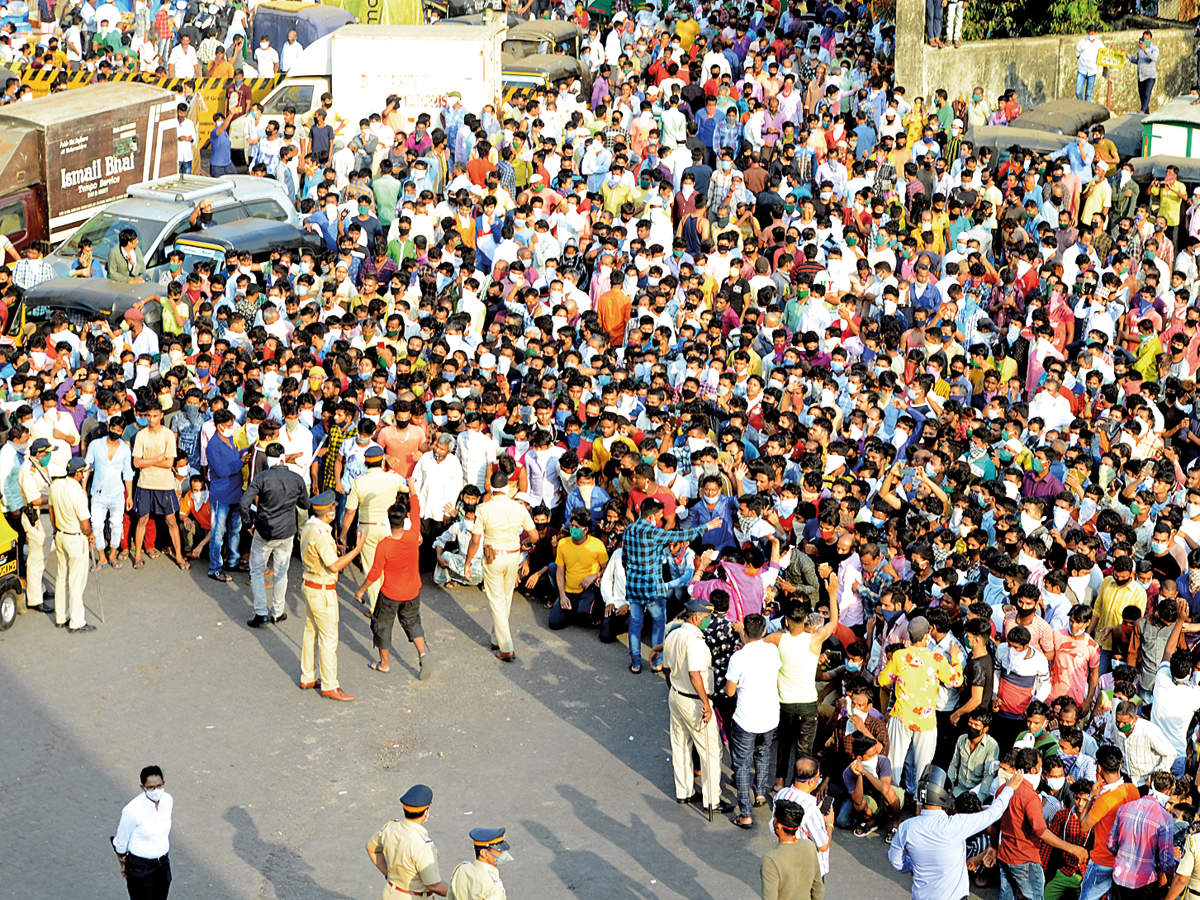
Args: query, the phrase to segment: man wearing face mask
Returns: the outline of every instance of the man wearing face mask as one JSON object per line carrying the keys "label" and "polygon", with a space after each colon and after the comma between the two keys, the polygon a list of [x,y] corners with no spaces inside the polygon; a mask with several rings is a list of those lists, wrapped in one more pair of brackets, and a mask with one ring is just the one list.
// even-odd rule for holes
{"label": "man wearing face mask", "polygon": [[[51,456],[51,444],[46,438],[35,438],[28,446],[27,459],[20,465],[17,480],[23,504],[20,516],[21,524],[28,552],[25,569],[26,577],[26,608],[48,613],[53,612],[54,606],[45,602],[43,580],[45,565],[45,554],[46,533],[40,513],[48,507],[48,494],[51,482],[49,467]],[[115,532],[119,535],[119,523]]]}
{"label": "man wearing face mask", "polygon": [[[239,503],[241,518],[252,523],[253,535],[250,554],[250,569],[254,608],[254,616],[246,622],[249,627],[257,628],[269,622],[278,623],[286,620],[285,598],[292,546],[297,532],[297,510],[308,511],[308,493],[302,478],[283,464],[283,445],[273,440],[265,449],[265,468],[251,480]],[[268,565],[272,567],[273,585],[271,603],[269,609],[265,585],[265,573]]]}
{"label": "man wearing face mask", "polygon": [[512,861],[505,829],[479,827],[468,832],[474,846],[475,861],[458,863],[452,873],[448,896],[452,900],[503,900],[505,892],[497,870],[499,866]]}
{"label": "man wearing face mask", "polygon": [[141,770],[140,777],[142,792],[123,807],[115,835],[111,839],[131,900],[166,900],[172,880],[169,857],[169,839],[172,823],[173,797],[164,790],[165,781],[161,767],[150,764]]}
{"label": "man wearing face mask", "polygon": [[[367,471],[355,479],[346,499],[345,514],[342,521],[339,544],[343,552],[348,546],[349,531],[356,514],[358,518],[359,541],[362,545],[362,560],[364,573],[371,569],[379,542],[390,535],[388,511],[396,499],[398,491],[408,491],[407,480],[396,472],[384,469],[385,452],[382,447],[372,445],[364,454]],[[381,583],[377,581],[368,585],[369,609],[374,610]]]}

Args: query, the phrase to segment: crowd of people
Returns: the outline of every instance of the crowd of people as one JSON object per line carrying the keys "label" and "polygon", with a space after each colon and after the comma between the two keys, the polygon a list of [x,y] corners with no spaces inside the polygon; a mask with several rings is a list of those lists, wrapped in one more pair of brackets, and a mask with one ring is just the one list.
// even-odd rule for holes
{"label": "crowd of people", "polygon": [[[2,506],[26,549],[27,605],[51,610],[42,587],[46,541],[55,532],[57,623],[84,632],[83,570],[142,566],[165,550],[182,569],[199,559],[219,584],[250,574],[256,628],[284,620],[291,552],[299,544],[307,618],[299,684],[347,701],[336,675],[338,573],[354,584],[387,673],[396,620],[430,672],[420,613],[433,585],[484,590],[499,660],[519,657],[507,620],[515,591],[551,629],[594,629],[602,643],[628,640],[628,671],[667,679],[675,798],[754,829],[754,808],[773,804],[780,849],[764,867],[764,896],[820,896],[833,833],[886,838],[895,867],[913,873],[913,896],[955,900],[992,879],[1005,897],[1177,897],[1196,891],[1197,713],[1200,703],[1200,433],[1195,374],[1200,358],[1200,185],[1190,192],[1174,170],[1144,186],[1098,125],[1055,154],[975,147],[972,128],[1014,120],[1020,101],[961,84],[913,97],[891,75],[891,26],[863,5],[818,1],[802,12],[728,4],[662,9],[617,4],[610,22],[590,19],[581,4],[533,9],[586,28],[591,79],[467,111],[454,91],[407,130],[388,97],[343,148],[324,138],[338,101],[330,95],[313,123],[286,122],[283,152],[247,161],[289,185],[304,225],[324,238],[325,252],[279,250],[261,265],[241,256],[164,276],[165,327],[154,332],[134,308],[119,328],[100,315],[80,330],[56,314],[22,344],[0,345],[9,433],[0,455]],[[45,267],[35,253],[0,271],[0,297],[12,304]]]}

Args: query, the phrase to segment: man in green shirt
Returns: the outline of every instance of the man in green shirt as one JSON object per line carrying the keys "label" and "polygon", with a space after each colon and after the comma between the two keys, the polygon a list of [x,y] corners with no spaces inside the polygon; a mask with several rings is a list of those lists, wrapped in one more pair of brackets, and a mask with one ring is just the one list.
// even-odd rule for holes
{"label": "man in green shirt", "polygon": [[[385,159],[380,162],[378,175],[371,184],[372,191],[374,195],[377,213],[380,221],[385,229],[389,229],[395,218],[395,212],[401,188],[401,183],[393,174],[393,166],[391,160]],[[398,266],[400,260],[395,260]]]}

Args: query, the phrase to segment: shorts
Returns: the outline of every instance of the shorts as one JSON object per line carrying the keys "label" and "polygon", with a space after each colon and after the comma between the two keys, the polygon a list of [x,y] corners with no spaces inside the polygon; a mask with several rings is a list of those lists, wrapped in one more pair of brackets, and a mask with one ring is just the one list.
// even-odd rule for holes
{"label": "shorts", "polygon": [[134,511],[138,516],[153,515],[173,515],[179,512],[179,501],[174,490],[160,490],[137,487],[134,492]]}
{"label": "shorts", "polygon": [[420,602],[419,597],[406,601],[394,601],[380,594],[377,599],[374,611],[371,618],[371,629],[373,636],[373,646],[377,649],[388,649],[391,645],[394,622],[398,619],[409,641],[425,637],[420,618]]}

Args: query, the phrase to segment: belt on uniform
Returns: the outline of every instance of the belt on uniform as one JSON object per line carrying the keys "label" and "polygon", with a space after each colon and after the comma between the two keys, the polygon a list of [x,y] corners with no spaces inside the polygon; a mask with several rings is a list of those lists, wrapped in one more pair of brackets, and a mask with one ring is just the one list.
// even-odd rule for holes
{"label": "belt on uniform", "polygon": [[425,891],[413,892],[403,888],[388,880],[387,884],[395,890],[413,896],[429,896],[431,892]]}
{"label": "belt on uniform", "polygon": [[691,699],[698,700],[702,700],[698,694],[694,694],[681,691],[676,688],[672,687],[671,689],[681,696]]}
{"label": "belt on uniform", "polygon": [[71,532],[57,531],[56,534],[62,536],[82,536],[82,532]]}
{"label": "belt on uniform", "polygon": [[323,584],[308,580],[309,579],[304,579],[302,584],[306,587],[317,590],[336,590],[336,582],[332,584]]}
{"label": "belt on uniform", "polygon": [[499,554],[509,554],[518,553],[522,552],[520,548],[514,549],[500,549],[492,547],[493,552]]}
{"label": "belt on uniform", "polygon": [[365,527],[384,526],[389,523],[377,522],[360,522],[359,524]]}

